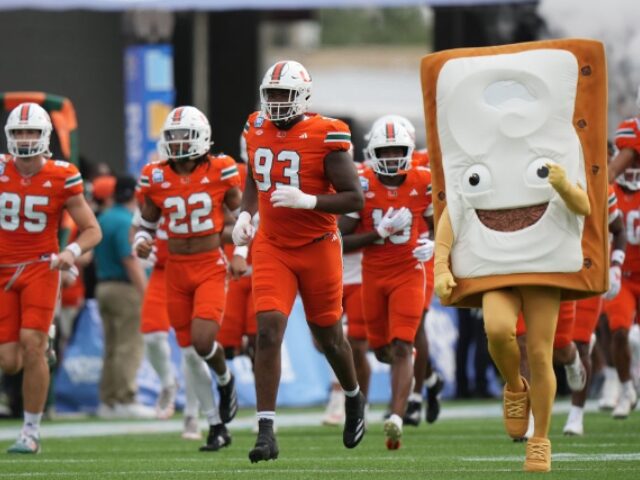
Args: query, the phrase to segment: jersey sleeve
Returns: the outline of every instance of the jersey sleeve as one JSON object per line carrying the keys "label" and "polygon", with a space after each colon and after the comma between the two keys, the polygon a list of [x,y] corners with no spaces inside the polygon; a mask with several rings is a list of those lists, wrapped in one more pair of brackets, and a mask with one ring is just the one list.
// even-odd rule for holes
{"label": "jersey sleeve", "polygon": [[136,191],[143,197],[149,193],[150,185],[151,165],[147,164],[142,168],[140,176],[138,180]]}
{"label": "jersey sleeve", "polygon": [[64,196],[67,198],[83,193],[83,180],[81,175],[76,166],[70,163],[61,161],[54,161],[64,169],[64,176],[65,180],[64,185]]}
{"label": "jersey sleeve", "polygon": [[220,178],[224,185],[226,185],[229,189],[235,187],[241,187],[240,175],[238,167],[235,161],[232,157],[228,156],[223,156],[218,159],[220,163]]}
{"label": "jersey sleeve", "polygon": [[608,222],[611,224],[617,217],[621,215],[621,212],[618,207],[617,197],[615,191],[611,185],[609,185],[608,194]]}
{"label": "jersey sleeve", "polygon": [[636,119],[628,119],[621,122],[621,123],[616,131],[615,140],[616,147],[621,150],[625,148],[630,148],[640,153],[640,133],[638,130],[638,124]]}
{"label": "jersey sleeve", "polygon": [[327,119],[326,124],[326,132],[324,136],[324,144],[326,148],[332,151],[349,151],[351,147],[351,133],[348,126],[342,121],[335,119]]}

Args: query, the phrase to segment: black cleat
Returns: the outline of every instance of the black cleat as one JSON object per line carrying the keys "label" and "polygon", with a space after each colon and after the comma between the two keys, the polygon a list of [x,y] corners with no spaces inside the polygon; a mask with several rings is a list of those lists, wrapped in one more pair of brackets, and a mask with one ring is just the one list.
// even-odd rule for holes
{"label": "black cleat", "polygon": [[235,387],[235,380],[233,374],[231,374],[231,379],[226,385],[222,386],[218,385],[218,389],[220,400],[219,412],[222,421],[224,424],[231,422],[237,413],[238,409],[237,393]]}
{"label": "black cleat", "polygon": [[252,464],[261,461],[273,460],[278,459],[279,451],[276,439],[273,430],[273,420],[264,419],[260,419],[258,423],[259,427],[259,431],[254,448],[249,453],[249,458]]}
{"label": "black cleat", "polygon": [[421,419],[421,409],[422,407],[421,402],[409,401],[407,407],[405,414],[403,417],[403,424],[413,426],[419,426]]}
{"label": "black cleat", "polygon": [[343,433],[343,443],[346,448],[354,448],[359,444],[363,437],[365,432],[365,410],[366,400],[361,391],[356,397],[346,397],[345,402],[345,421]]}
{"label": "black cleat", "polygon": [[231,444],[231,437],[225,425],[221,423],[222,424],[212,425],[211,424],[206,445],[200,447],[199,451],[204,452],[217,451]]}
{"label": "black cleat", "polygon": [[440,411],[440,394],[444,386],[444,383],[440,376],[438,375],[436,383],[432,387],[428,387],[427,391],[426,414],[426,421],[429,423],[434,423],[437,419],[439,415]]}

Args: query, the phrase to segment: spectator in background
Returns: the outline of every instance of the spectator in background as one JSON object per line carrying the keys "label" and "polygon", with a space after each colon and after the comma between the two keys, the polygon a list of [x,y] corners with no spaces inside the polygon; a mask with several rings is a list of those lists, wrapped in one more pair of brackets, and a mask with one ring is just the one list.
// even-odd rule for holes
{"label": "spectator in background", "polygon": [[[90,192],[89,199],[89,203],[97,218],[99,218],[100,214],[107,209],[113,206],[114,202],[114,194],[116,181],[116,177],[109,175],[102,175],[94,178],[88,189]],[[83,279],[85,291],[85,299],[94,299],[97,280],[96,275],[95,257],[85,267],[83,271]]]}
{"label": "spectator in background", "polygon": [[[75,260],[75,265],[78,269],[78,274],[76,275],[66,271],[61,272],[61,284],[60,307],[57,312],[55,319],[55,323],[57,328],[56,334],[56,350],[59,366],[62,362],[64,353],[72,335],[76,318],[79,312],[83,308],[85,298],[84,275],[84,269],[86,265],[93,261],[93,251],[87,251]],[[77,226],[69,214],[65,212],[62,219],[61,227],[69,231],[69,237],[67,243],[72,243],[78,238],[79,231]]]}
{"label": "spectator in background", "polygon": [[[487,370],[492,363],[488,351],[487,337],[484,330],[482,313],[481,309],[460,309],[458,313],[459,321],[459,335],[456,350],[456,398],[462,399],[471,397],[488,398],[492,397],[488,387]],[[475,380],[473,390],[471,387],[468,376],[468,358],[472,345],[475,345],[473,362]]]}
{"label": "spectator in background", "polygon": [[144,354],[143,340],[140,330],[140,319],[141,301],[146,285],[146,276],[140,264],[132,254],[129,231],[136,205],[135,195],[136,180],[129,176],[119,176],[115,184],[114,205],[104,211],[99,217],[99,222],[104,234],[103,241],[95,248],[96,270],[98,283],[96,293],[104,329],[104,359],[100,390],[100,405],[98,409],[98,416],[110,418],[152,418],[156,415],[153,410],[136,403],[137,384],[136,376]]}

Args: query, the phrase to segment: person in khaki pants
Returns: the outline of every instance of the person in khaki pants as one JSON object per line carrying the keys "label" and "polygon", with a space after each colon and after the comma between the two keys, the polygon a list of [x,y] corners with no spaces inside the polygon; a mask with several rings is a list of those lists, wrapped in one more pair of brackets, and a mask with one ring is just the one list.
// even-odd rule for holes
{"label": "person in khaki pants", "polygon": [[104,358],[102,376],[100,384],[100,405],[98,409],[98,416],[110,418],[154,418],[154,410],[136,403],[136,375],[142,360],[144,351],[143,340],[140,330],[140,319],[141,301],[146,285],[146,277],[138,260],[133,256],[129,235],[130,226],[136,206],[136,201],[134,195],[136,183],[134,178],[127,176],[117,177],[114,195],[114,204],[100,215],[99,222],[105,234],[103,240],[95,250],[98,283],[96,294],[104,330]]}

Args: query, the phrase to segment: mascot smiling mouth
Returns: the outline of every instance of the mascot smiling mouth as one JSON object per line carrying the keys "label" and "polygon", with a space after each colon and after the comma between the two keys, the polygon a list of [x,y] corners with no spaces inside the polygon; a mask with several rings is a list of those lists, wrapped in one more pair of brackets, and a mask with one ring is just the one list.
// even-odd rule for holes
{"label": "mascot smiling mouth", "polygon": [[503,232],[511,232],[521,230],[534,224],[542,217],[548,206],[548,201],[547,203],[532,206],[508,209],[492,210],[485,210],[477,209],[476,213],[483,225],[492,230]]}

